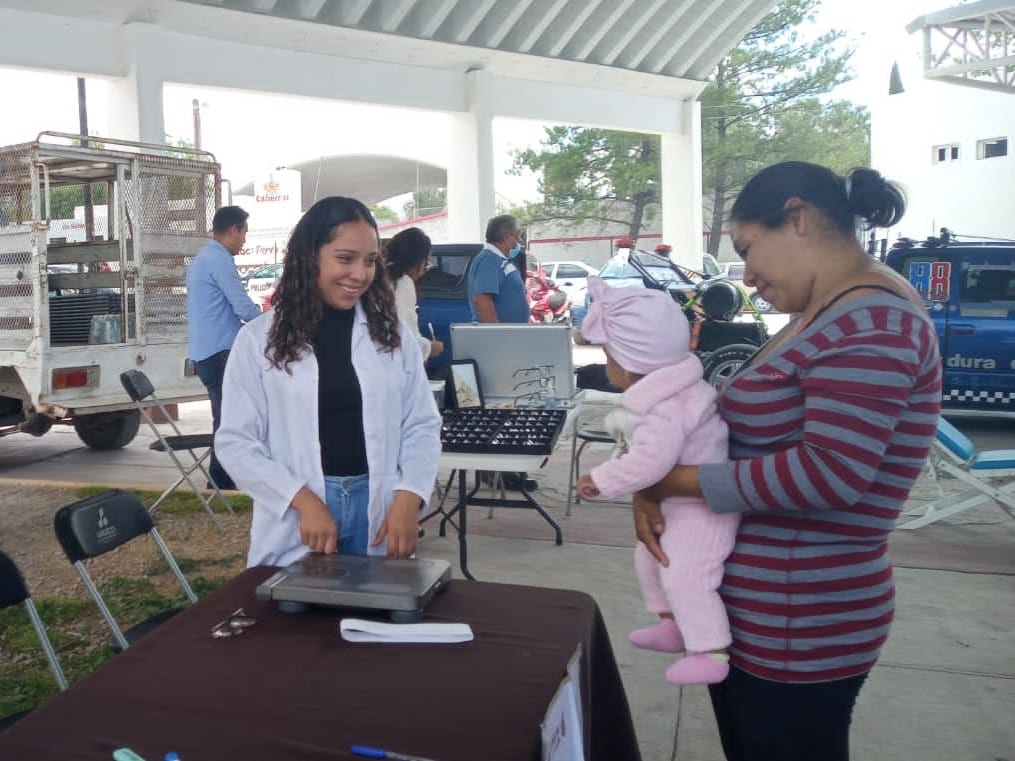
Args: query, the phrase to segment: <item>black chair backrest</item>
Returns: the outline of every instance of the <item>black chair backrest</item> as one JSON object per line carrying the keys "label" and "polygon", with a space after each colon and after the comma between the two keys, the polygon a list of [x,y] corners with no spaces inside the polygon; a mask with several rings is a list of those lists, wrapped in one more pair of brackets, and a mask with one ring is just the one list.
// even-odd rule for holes
{"label": "black chair backrest", "polygon": [[111,490],[78,501],[60,508],[54,519],[54,527],[57,538],[66,555],[72,563],[100,555],[152,530],[154,524],[145,506],[136,495],[120,490]]}
{"label": "black chair backrest", "polygon": [[20,571],[12,559],[0,550],[0,609],[24,602],[29,596],[26,584]]}
{"label": "black chair backrest", "polygon": [[133,401],[138,402],[154,394],[154,387],[146,375],[140,370],[134,369],[122,372],[119,377],[124,388]]}

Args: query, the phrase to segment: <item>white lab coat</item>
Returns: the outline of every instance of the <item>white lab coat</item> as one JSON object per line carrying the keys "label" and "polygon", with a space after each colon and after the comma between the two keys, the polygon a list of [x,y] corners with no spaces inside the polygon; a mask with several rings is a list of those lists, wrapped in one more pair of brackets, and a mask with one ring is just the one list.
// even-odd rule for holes
{"label": "white lab coat", "polygon": [[[247,565],[286,565],[302,557],[309,550],[300,540],[298,514],[289,504],[304,484],[324,501],[326,496],[318,427],[318,366],[312,350],[290,365],[291,375],[270,365],[264,354],[274,312],[268,312],[241,328],[230,354],[224,377],[221,423],[215,438],[216,455],[241,490],[253,497],[253,512]],[[357,302],[352,335],[352,361],[361,388],[366,456],[369,464],[369,533],[372,541],[398,489],[413,492],[426,502],[433,490],[439,464],[441,418],[428,384],[418,346],[408,326],[400,324],[401,347],[389,353],[381,351],[370,338],[365,312]],[[385,554],[384,543],[367,551],[371,554]]]}

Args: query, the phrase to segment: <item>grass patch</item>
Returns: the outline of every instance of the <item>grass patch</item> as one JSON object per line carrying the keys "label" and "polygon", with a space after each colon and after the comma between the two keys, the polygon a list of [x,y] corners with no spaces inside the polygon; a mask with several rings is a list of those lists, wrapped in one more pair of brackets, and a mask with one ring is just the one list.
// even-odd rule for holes
{"label": "grass patch", "polygon": [[[204,509],[196,495],[189,491],[184,491],[182,487],[168,496],[159,506],[157,513],[184,516],[202,513]],[[240,514],[249,512],[252,508],[252,501],[250,497],[243,494],[235,493],[227,495],[223,495],[234,511]],[[149,509],[161,495],[161,492],[145,490],[130,489],[130,492],[137,495]],[[109,487],[97,486],[79,487],[75,492],[79,499],[109,491]],[[217,499],[211,503],[213,510],[223,510]]]}
{"label": "grass patch", "polygon": [[[34,708],[60,691],[26,612],[21,605],[0,611],[0,717]],[[68,681],[73,683],[114,656],[109,646],[112,636],[92,601],[88,599],[53,597],[34,600]],[[101,584],[100,591],[118,622],[125,628],[160,612],[185,605],[187,601],[181,590],[179,595],[160,594],[149,579],[114,577]],[[189,580],[196,594],[203,596],[223,583],[225,579],[199,576]]]}
{"label": "grass patch", "polygon": [[[23,605],[0,610],[0,717],[34,708],[60,691]],[[72,684],[115,656],[110,648],[112,635],[92,600],[81,586],[79,596],[32,597],[68,680]],[[163,611],[184,606],[188,601],[160,555],[154,551],[149,555],[137,555],[138,570],[95,580],[100,592],[118,623],[125,629]],[[201,598],[233,576],[235,565],[242,564],[243,552],[204,557],[184,554],[174,556],[195,593]],[[158,516],[204,516],[204,508],[192,491],[180,489],[160,504]],[[253,506],[250,498],[241,494],[225,496],[236,513],[249,513]],[[148,508],[160,497],[160,491],[131,490]],[[76,498],[84,498],[108,491],[108,487],[96,486],[75,489]],[[216,513],[225,511],[221,505],[212,503]]]}

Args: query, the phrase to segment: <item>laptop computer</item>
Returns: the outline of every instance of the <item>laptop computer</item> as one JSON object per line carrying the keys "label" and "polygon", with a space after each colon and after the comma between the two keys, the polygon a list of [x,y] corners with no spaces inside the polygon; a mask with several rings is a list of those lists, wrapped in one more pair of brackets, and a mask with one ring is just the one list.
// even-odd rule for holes
{"label": "laptop computer", "polygon": [[450,564],[440,559],[396,559],[379,556],[365,556],[312,553],[275,573],[256,588],[256,597],[261,600],[275,600],[282,612],[302,612],[311,605],[388,611],[393,622],[418,621],[428,603],[450,578]]}

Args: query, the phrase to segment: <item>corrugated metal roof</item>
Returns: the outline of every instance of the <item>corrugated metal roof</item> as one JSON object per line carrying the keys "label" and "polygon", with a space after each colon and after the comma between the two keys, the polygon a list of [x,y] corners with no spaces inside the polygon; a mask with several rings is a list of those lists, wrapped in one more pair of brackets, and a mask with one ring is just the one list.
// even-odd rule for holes
{"label": "corrugated metal roof", "polygon": [[775,0],[181,0],[195,4],[421,40],[612,67],[628,71],[702,81],[773,4]]}

